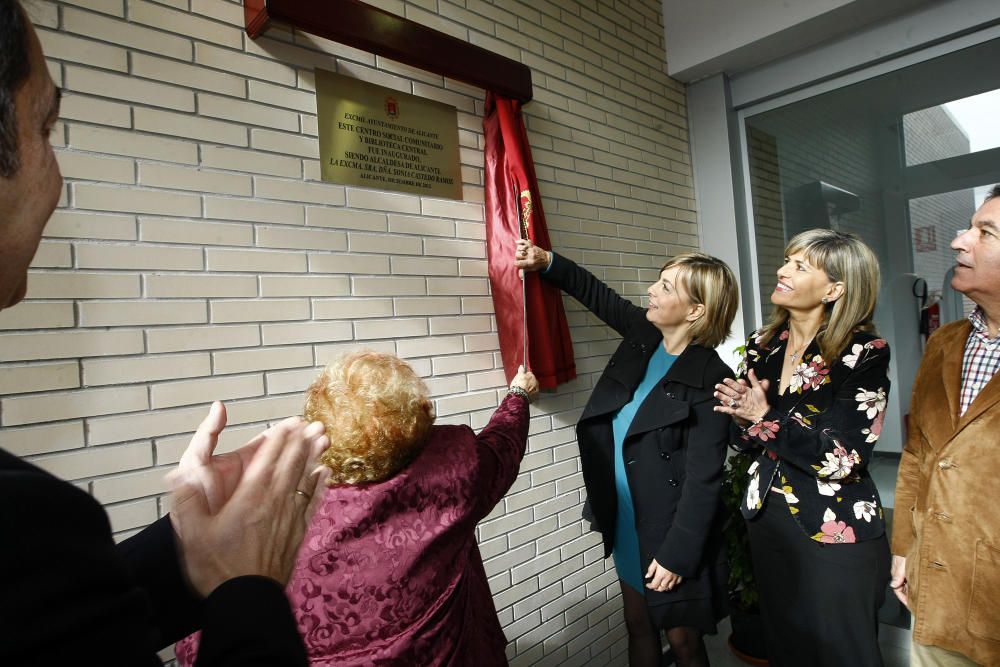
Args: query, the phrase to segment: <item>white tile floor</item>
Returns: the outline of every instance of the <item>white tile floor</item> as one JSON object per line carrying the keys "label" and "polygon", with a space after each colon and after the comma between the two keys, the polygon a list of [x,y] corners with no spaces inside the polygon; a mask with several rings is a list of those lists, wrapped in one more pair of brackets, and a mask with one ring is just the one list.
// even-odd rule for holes
{"label": "white tile floor", "polygon": [[727,642],[730,632],[730,623],[727,617],[718,626],[719,631],[717,635],[706,637],[706,647],[712,667],[739,667],[746,665],[731,653],[728,647]]}

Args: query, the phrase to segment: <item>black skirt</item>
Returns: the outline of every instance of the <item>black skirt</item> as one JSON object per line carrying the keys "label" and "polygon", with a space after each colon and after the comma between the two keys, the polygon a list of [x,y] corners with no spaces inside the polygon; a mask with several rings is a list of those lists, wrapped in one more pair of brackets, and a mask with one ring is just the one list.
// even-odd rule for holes
{"label": "black skirt", "polygon": [[784,500],[772,492],[759,513],[748,524],[754,569],[760,592],[760,601],[771,667],[881,667],[883,663],[879,649],[877,612],[883,600],[890,573],[890,553],[886,536],[858,543],[824,544],[811,539],[790,513]]}
{"label": "black skirt", "polygon": [[644,589],[648,610],[654,627],[660,629],[669,629],[679,627],[688,627],[698,629],[702,634],[713,635],[717,634],[717,623],[728,614],[728,604],[727,587],[728,571],[724,549],[719,545],[709,547],[708,552],[710,559],[694,579],[685,581],[675,590],[674,594],[656,592]]}

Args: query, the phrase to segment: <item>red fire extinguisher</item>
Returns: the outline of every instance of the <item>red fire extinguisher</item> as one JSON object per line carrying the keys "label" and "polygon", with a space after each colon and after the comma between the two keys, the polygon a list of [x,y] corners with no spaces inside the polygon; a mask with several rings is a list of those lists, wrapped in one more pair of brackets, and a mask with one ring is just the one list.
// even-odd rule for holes
{"label": "red fire extinguisher", "polygon": [[912,288],[913,295],[919,300],[920,310],[919,331],[923,338],[924,343],[939,327],[941,322],[940,295],[930,295],[926,281],[918,276],[914,282]]}
{"label": "red fire extinguisher", "polygon": [[921,309],[920,333],[924,336],[924,342],[940,327],[941,322],[940,303],[936,298],[933,302]]}

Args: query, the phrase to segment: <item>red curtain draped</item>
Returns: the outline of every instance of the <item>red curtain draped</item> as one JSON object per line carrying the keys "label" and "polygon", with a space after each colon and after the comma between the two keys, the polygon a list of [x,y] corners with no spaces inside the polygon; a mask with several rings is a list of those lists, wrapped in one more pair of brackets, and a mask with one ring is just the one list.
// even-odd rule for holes
{"label": "red curtain draped", "polygon": [[[508,383],[515,376],[518,365],[523,364],[534,372],[542,388],[553,388],[576,377],[572,343],[559,289],[539,279],[537,274],[528,272],[524,287],[513,261],[516,243],[522,232],[522,223],[529,238],[537,245],[548,250],[551,246],[543,212],[528,141],[519,102],[487,92],[484,119],[486,185],[485,189],[488,268],[498,329],[501,354]],[[525,311],[527,316],[528,360],[524,360],[524,339],[523,324]]]}

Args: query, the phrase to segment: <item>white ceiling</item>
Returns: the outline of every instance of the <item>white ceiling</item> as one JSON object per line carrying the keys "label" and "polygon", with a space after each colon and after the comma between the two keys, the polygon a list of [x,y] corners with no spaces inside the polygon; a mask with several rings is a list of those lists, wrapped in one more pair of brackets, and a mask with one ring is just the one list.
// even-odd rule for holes
{"label": "white ceiling", "polygon": [[691,82],[720,73],[737,74],[790,54],[799,52],[849,34],[859,29],[909,12],[934,0],[663,0],[664,26],[668,71],[670,75],[684,82]]}

